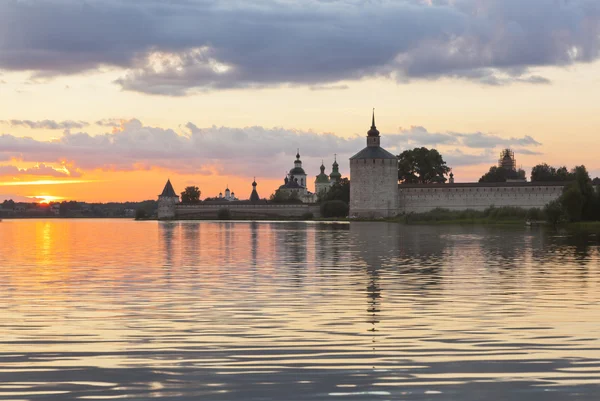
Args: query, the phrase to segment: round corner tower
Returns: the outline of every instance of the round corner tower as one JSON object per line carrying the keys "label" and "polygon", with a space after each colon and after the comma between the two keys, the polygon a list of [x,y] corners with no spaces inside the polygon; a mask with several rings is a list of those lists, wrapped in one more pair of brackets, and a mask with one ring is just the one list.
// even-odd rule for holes
{"label": "round corner tower", "polygon": [[375,125],[375,118],[373,113],[372,125],[367,135],[367,147],[350,158],[350,176],[351,180],[350,191],[350,216],[360,218],[394,217],[398,212],[398,164],[397,157],[380,147],[380,135]]}

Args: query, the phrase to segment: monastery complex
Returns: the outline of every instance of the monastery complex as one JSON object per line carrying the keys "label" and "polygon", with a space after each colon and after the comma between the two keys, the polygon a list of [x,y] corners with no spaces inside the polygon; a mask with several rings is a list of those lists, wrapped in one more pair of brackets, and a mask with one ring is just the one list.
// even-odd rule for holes
{"label": "monastery complex", "polygon": [[[374,114],[372,124],[367,134],[366,147],[350,158],[349,162],[351,179],[349,213],[351,218],[387,218],[402,214],[426,212],[438,208],[454,210],[483,210],[492,206],[499,207],[542,208],[551,201],[559,198],[566,183],[538,182],[533,183],[522,180],[516,180],[499,183],[455,183],[452,172],[448,183],[432,184],[398,184],[398,158],[380,146],[380,134],[376,127]],[[169,180],[158,198],[158,219],[205,218],[215,218],[219,210],[227,208],[233,217],[255,218],[270,217],[300,217],[309,213],[315,217],[319,215],[318,195],[326,192],[341,179],[338,161],[334,159],[331,173],[327,176],[323,162],[315,181],[315,193],[308,191],[308,176],[303,168],[299,150],[292,168],[277,191],[282,196],[296,202],[276,203],[261,199],[258,194],[256,181],[252,182],[253,190],[249,200],[239,200],[227,187],[224,197],[221,193],[217,199],[193,204],[182,204]],[[515,168],[512,153],[505,153],[498,163],[505,168]]]}

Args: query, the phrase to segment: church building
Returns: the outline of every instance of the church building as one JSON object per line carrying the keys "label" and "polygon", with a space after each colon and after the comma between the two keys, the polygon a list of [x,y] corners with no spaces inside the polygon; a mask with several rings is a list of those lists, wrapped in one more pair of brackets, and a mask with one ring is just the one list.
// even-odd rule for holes
{"label": "church building", "polygon": [[315,183],[315,192],[317,195],[327,193],[333,185],[341,180],[341,174],[339,171],[339,164],[337,163],[336,156],[334,156],[334,162],[332,166],[332,171],[330,175],[325,174],[325,167],[322,161],[320,168],[321,171],[320,174],[316,176]]}
{"label": "church building", "polygon": [[277,191],[279,193],[287,198],[292,197],[296,197],[304,203],[314,203],[317,199],[316,195],[308,191],[307,186],[307,175],[302,166],[302,162],[300,158],[299,149],[296,155],[296,159],[294,162],[294,167],[292,168],[284,179],[284,184],[279,187]]}

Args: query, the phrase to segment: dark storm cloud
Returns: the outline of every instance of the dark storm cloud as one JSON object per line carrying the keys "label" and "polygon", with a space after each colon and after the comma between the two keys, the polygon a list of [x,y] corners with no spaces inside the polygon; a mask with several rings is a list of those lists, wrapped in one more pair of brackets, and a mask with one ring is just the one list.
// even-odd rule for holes
{"label": "dark storm cloud", "polygon": [[6,0],[0,3],[0,70],[33,71],[37,77],[76,73],[104,66],[122,67],[128,71],[116,82],[124,89],[156,94],[181,95],[202,90],[289,85],[305,85],[316,88],[327,87],[340,81],[382,76],[401,81],[447,77],[465,79],[491,85],[503,85],[515,82],[541,84],[549,81],[528,71],[531,67],[552,65],[567,66],[577,62],[588,62],[598,59],[600,23],[600,3],[595,0],[473,0],[435,1],[430,5],[423,1],[283,1],[267,0],[261,1],[173,0],[168,2],[153,0],[52,0],[28,1]]}

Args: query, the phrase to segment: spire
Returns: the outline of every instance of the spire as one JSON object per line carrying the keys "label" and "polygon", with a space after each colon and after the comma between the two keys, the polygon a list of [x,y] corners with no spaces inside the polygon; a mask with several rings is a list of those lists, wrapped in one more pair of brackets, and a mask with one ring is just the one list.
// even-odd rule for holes
{"label": "spire", "polygon": [[297,148],[297,153],[296,158],[299,159],[300,159],[299,148]]}
{"label": "spire", "polygon": [[376,127],[375,122],[374,110],[373,108],[372,120],[372,124],[371,128],[368,132],[368,136],[371,137],[379,137],[379,133],[380,134]]}
{"label": "spire", "polygon": [[257,185],[255,178],[255,176],[253,179],[252,186],[254,187],[258,186]]}

